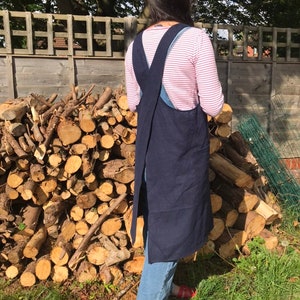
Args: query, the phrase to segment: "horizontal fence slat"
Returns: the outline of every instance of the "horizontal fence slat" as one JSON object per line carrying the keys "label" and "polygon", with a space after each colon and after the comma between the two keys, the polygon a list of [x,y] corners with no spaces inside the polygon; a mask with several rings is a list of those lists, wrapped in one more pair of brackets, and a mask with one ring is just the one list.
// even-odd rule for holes
{"label": "horizontal fence slat", "polygon": [[[0,16],[3,20],[3,29],[0,29],[0,37],[4,40],[0,49],[0,53],[27,53],[22,49],[27,49],[28,54],[44,53],[50,55],[59,55],[55,48],[60,49],[65,38],[66,55],[75,55],[75,50],[80,55],[111,57],[117,52],[117,58],[123,51],[123,57],[130,42],[138,32],[148,24],[148,20],[132,17],[121,18],[115,17],[89,16],[22,12],[10,11],[0,11]],[[235,59],[244,60],[262,60],[267,56],[274,61],[300,61],[300,29],[290,28],[279,28],[275,27],[216,24],[211,24],[196,22],[195,26],[204,30],[210,35],[214,48],[216,59],[225,60]],[[44,23],[45,29],[35,28],[35,20]],[[24,23],[23,28],[13,28],[14,22]],[[26,42],[20,43],[21,47],[14,43],[15,38],[22,39]],[[54,28],[53,24],[60,25]],[[49,51],[39,51],[43,49]]]}

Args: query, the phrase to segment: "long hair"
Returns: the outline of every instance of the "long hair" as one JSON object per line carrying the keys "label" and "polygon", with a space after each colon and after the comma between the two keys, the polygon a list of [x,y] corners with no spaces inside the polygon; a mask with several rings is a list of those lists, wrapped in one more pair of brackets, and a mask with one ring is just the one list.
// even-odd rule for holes
{"label": "long hair", "polygon": [[146,2],[148,6],[152,25],[161,21],[175,21],[186,24],[192,26],[194,25],[191,15],[191,10],[192,0],[147,0]]}

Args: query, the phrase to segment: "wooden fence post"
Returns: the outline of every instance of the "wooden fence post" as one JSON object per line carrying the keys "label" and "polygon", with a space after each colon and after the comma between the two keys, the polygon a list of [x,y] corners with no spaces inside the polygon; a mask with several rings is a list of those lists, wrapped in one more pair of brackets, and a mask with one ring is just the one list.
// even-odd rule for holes
{"label": "wooden fence post", "polygon": [[125,54],[127,50],[129,45],[133,40],[135,37],[137,33],[137,19],[134,17],[125,17],[124,20],[124,52]]}

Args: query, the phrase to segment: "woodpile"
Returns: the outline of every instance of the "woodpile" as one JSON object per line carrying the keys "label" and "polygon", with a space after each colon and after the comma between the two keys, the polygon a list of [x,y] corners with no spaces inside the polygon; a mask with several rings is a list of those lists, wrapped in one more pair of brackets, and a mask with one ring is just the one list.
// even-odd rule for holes
{"label": "woodpile", "polygon": [[[33,286],[37,281],[52,280],[60,283],[73,276],[80,282],[97,279],[107,283],[118,284],[126,273],[140,273],[143,265],[142,217],[138,219],[137,240],[133,246],[129,234],[134,186],[135,143],[137,122],[137,114],[128,110],[126,95],[121,87],[113,91],[110,87],[105,88],[100,96],[92,94],[93,86],[86,92],[73,85],[70,92],[60,101],[55,93],[48,98],[33,94],[27,97],[10,100],[0,104],[1,133],[0,166],[0,254],[1,275],[11,279],[17,277],[23,287]],[[267,192],[267,184],[259,173],[259,168],[247,145],[238,132],[231,133],[232,109],[226,104],[219,116],[209,119],[210,141],[210,164],[211,200],[214,216],[214,227],[209,236],[209,241],[199,252],[216,252],[224,258],[234,256],[237,249],[241,249],[254,237],[260,235],[268,242],[269,248],[276,246],[276,239],[266,227],[280,219],[280,211]]]}

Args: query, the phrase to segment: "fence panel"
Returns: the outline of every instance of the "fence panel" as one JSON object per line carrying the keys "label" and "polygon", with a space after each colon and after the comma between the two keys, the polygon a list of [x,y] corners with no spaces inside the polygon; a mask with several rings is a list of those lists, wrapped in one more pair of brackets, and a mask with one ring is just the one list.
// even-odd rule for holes
{"label": "fence panel", "polygon": [[[132,17],[120,18],[33,13],[27,12],[0,11],[0,101],[23,96],[33,93],[49,96],[54,92],[62,97],[70,91],[70,85],[74,84],[85,90],[95,83],[94,92],[101,94],[106,85],[115,88],[124,83],[124,57],[127,48],[138,32],[147,25],[147,20]],[[255,113],[265,128],[278,142],[279,148],[283,149],[285,157],[300,157],[300,113],[300,29],[242,26],[196,23],[195,26],[203,29],[209,34],[215,52],[219,74],[226,100],[233,107],[234,115],[232,125],[233,131],[241,117],[248,113]]]}

